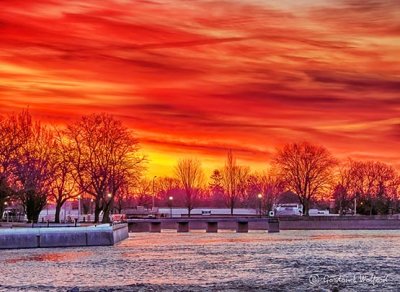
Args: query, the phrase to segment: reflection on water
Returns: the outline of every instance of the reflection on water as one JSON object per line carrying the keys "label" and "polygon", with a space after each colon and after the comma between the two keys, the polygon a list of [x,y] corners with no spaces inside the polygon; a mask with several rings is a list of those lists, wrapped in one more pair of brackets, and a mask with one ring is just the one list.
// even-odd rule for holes
{"label": "reflection on water", "polygon": [[[58,249],[6,250],[0,251],[0,290],[32,290],[36,291],[51,290],[65,291],[69,288],[78,287],[86,291],[97,290],[101,288],[133,291],[143,289],[180,291],[209,289],[218,291],[227,289],[238,290],[247,290],[257,288],[261,290],[278,290],[297,291],[344,288],[348,291],[371,290],[396,290],[400,285],[400,231],[283,231],[278,234],[270,234],[263,232],[251,232],[247,234],[239,234],[231,232],[223,232],[216,234],[207,234],[203,232],[180,234],[171,231],[159,234],[153,233],[132,234],[129,239],[113,247],[97,247]],[[353,275],[371,273],[379,277],[387,277],[385,283],[376,284],[366,283],[325,282],[312,285],[309,280],[312,275],[333,275],[349,277]]]}
{"label": "reflection on water", "polygon": [[61,251],[59,252],[42,253],[35,255],[27,255],[20,257],[11,258],[5,259],[5,263],[8,264],[14,264],[20,262],[34,261],[45,262],[52,262],[69,261],[74,259],[78,259],[82,257],[87,256],[91,254],[91,252],[85,251],[79,251],[81,252],[73,251]]}

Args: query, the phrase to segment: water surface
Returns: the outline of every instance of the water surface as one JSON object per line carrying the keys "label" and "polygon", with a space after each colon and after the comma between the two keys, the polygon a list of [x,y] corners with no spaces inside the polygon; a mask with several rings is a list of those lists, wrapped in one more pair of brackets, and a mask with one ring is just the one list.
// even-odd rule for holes
{"label": "water surface", "polygon": [[330,291],[336,288],[340,291],[399,291],[400,283],[400,231],[282,231],[278,234],[270,234],[263,232],[251,232],[247,234],[230,232],[211,234],[202,232],[178,233],[170,231],[161,233],[131,233],[130,238],[113,247],[52,248],[46,249],[4,250],[0,251],[0,291],[24,290],[37,291],[64,291],[76,287],[83,291],[204,291],[247,291],[251,290],[292,291]]}

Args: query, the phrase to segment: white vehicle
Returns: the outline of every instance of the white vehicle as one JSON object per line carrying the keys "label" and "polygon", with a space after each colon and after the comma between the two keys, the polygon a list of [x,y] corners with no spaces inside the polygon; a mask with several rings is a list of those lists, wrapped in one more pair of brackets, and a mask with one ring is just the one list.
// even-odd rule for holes
{"label": "white vehicle", "polygon": [[6,208],[3,213],[1,219],[2,217],[3,221],[12,222],[20,222],[27,221],[26,217],[27,216],[23,213],[19,211],[21,210],[13,208],[8,207],[10,208]]}
{"label": "white vehicle", "polygon": [[329,210],[322,210],[314,209],[310,209],[309,212],[309,216],[328,216],[330,215]]}
{"label": "white vehicle", "polygon": [[303,214],[303,207],[301,204],[297,204],[289,203],[287,204],[277,204],[275,208],[275,216],[302,216]]}

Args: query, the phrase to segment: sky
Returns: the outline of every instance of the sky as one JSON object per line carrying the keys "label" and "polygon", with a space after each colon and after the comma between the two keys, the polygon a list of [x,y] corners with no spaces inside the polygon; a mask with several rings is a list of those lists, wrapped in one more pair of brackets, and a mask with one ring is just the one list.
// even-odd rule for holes
{"label": "sky", "polygon": [[171,175],[176,160],[183,157],[198,157],[208,171],[223,165],[227,149],[232,149],[239,161],[257,170],[265,169],[276,148],[286,143],[305,140],[326,146],[337,158],[371,159],[384,161],[400,168],[400,2],[396,0],[301,0],[293,1],[241,0],[219,1],[180,0],[160,1],[88,0],[82,1],[68,0],[2,0],[0,12],[0,114],[8,114],[28,107],[35,117],[51,124],[64,125],[90,112],[107,112],[123,120],[136,134],[141,142],[141,151],[149,157],[149,175]]}

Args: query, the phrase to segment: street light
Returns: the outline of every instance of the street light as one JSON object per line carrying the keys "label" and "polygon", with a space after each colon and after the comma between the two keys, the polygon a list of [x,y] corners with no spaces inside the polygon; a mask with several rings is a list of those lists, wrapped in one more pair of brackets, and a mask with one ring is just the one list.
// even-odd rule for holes
{"label": "street light", "polygon": [[358,198],[354,197],[354,215],[356,215],[357,211],[357,199]]}
{"label": "street light", "polygon": [[261,219],[262,215],[262,211],[261,213],[262,205],[262,200],[263,196],[260,192],[258,195],[259,203],[259,215]]}
{"label": "street light", "polygon": [[93,210],[94,212],[93,203],[94,202],[93,198],[91,198],[90,203],[90,214],[94,213]]}
{"label": "street light", "polygon": [[81,195],[78,195],[78,222],[81,214]]}
{"label": "street light", "polygon": [[110,193],[108,193],[107,196],[109,200],[108,209],[109,207],[109,214],[112,214],[113,212],[112,208],[113,209],[112,194]]}
{"label": "street light", "polygon": [[[65,201],[64,206],[64,223],[66,223],[66,213],[67,209],[68,197]],[[65,196],[68,194],[64,193],[64,197]]]}
{"label": "street light", "polygon": [[172,218],[172,207],[173,197],[171,196],[169,196],[168,201],[170,209],[170,218]]}
{"label": "street light", "polygon": [[[9,213],[7,212],[6,214],[7,222],[9,222]],[[8,206],[8,202],[4,202],[4,206],[7,207]]]}
{"label": "street light", "polygon": [[153,195],[152,200],[152,210],[154,209],[155,205],[155,191],[154,187],[155,179],[158,177],[156,176],[153,177],[152,186],[152,191]]}

